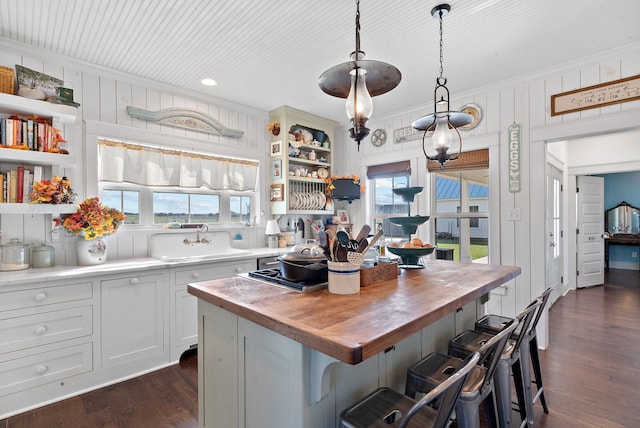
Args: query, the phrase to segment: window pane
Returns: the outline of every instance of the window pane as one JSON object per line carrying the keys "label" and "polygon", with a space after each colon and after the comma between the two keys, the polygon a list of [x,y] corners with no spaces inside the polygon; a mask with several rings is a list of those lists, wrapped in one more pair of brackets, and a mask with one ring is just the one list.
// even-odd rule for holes
{"label": "window pane", "polygon": [[392,189],[398,187],[407,187],[409,182],[409,176],[403,174],[402,176],[386,177],[377,178],[373,180],[374,200],[374,212],[375,214],[374,223],[377,229],[381,223],[386,238],[395,237],[402,237],[407,235],[402,233],[400,226],[392,224],[387,218],[397,216],[404,216],[409,214],[409,205],[401,199],[402,197],[393,193]]}
{"label": "window pane", "polygon": [[190,223],[218,223],[220,220],[220,199],[219,195],[199,194],[190,194]]}
{"label": "window pane", "polygon": [[139,224],[140,204],[140,193],[137,191],[125,191],[110,189],[102,190],[102,197],[101,202],[108,207],[117,209],[123,212],[127,216],[123,224]]}
{"label": "window pane", "polygon": [[153,192],[153,204],[154,224],[163,224],[172,222],[185,223],[189,223],[189,214],[188,210],[189,200],[189,195],[180,193],[167,193]]}
{"label": "window pane", "polygon": [[251,206],[251,198],[247,196],[230,196],[230,221],[236,223],[250,224]]}

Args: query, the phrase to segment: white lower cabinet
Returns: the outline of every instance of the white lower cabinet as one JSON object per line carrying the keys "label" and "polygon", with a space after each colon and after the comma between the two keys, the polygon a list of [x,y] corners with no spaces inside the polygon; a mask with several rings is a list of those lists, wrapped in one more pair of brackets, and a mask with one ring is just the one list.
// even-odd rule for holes
{"label": "white lower cabinet", "polygon": [[165,270],[151,272],[146,272],[133,276],[124,276],[102,280],[100,284],[101,302],[101,334],[102,368],[142,359],[146,360],[143,365],[148,365],[150,361],[168,361],[168,336],[164,333],[168,331],[168,278]]}
{"label": "white lower cabinet", "polygon": [[0,291],[0,418],[34,407],[57,398],[75,394],[92,384],[91,375],[94,369],[94,348],[96,316],[97,286],[92,280],[83,279],[74,281],[53,281],[2,287]]}
{"label": "white lower cabinet", "polygon": [[198,340],[197,307],[197,298],[187,292],[187,287],[189,283],[199,282],[233,276],[256,269],[256,259],[228,262],[220,262],[195,265],[188,267],[181,267],[171,268],[172,287],[171,298],[171,308],[172,324],[171,342],[173,346],[171,353],[171,361],[177,361],[183,352],[197,346]]}
{"label": "white lower cabinet", "polygon": [[210,262],[178,266],[146,268],[133,271],[97,275],[93,273],[67,280],[44,280],[0,286],[0,419],[136,376],[175,363],[183,352],[198,343],[197,299],[186,291],[189,283],[233,276],[256,268],[256,258],[248,258],[234,261]]}

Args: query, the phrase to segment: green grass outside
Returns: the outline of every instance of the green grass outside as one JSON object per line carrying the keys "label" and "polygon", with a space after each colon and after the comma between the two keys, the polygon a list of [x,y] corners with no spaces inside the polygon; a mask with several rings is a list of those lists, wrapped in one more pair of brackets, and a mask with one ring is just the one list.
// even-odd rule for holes
{"label": "green grass outside", "polygon": [[[471,259],[473,260],[488,256],[488,245],[471,244],[470,249],[471,255]],[[459,244],[452,242],[442,241],[438,241],[437,246],[439,248],[449,248],[454,249],[454,260],[459,262],[460,258],[460,248]]]}

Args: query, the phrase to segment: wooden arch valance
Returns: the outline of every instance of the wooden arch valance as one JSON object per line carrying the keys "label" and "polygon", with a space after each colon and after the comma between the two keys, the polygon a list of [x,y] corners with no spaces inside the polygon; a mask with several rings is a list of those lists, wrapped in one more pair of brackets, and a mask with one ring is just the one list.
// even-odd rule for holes
{"label": "wooden arch valance", "polygon": [[235,138],[240,138],[245,132],[229,128],[213,117],[196,110],[175,108],[169,108],[154,112],[130,106],[127,106],[127,111],[130,116],[147,121],[155,122],[171,126],[177,127]]}

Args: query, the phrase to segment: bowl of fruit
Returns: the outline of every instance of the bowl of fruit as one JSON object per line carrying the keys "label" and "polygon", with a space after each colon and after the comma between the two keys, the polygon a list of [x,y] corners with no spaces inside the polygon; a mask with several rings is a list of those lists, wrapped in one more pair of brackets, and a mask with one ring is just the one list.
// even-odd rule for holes
{"label": "bowl of fruit", "polygon": [[408,241],[400,243],[392,243],[387,246],[387,250],[393,254],[399,256],[402,260],[400,267],[409,268],[421,268],[425,267],[420,262],[421,257],[431,254],[436,248],[434,245],[423,241],[419,238],[416,237]]}

